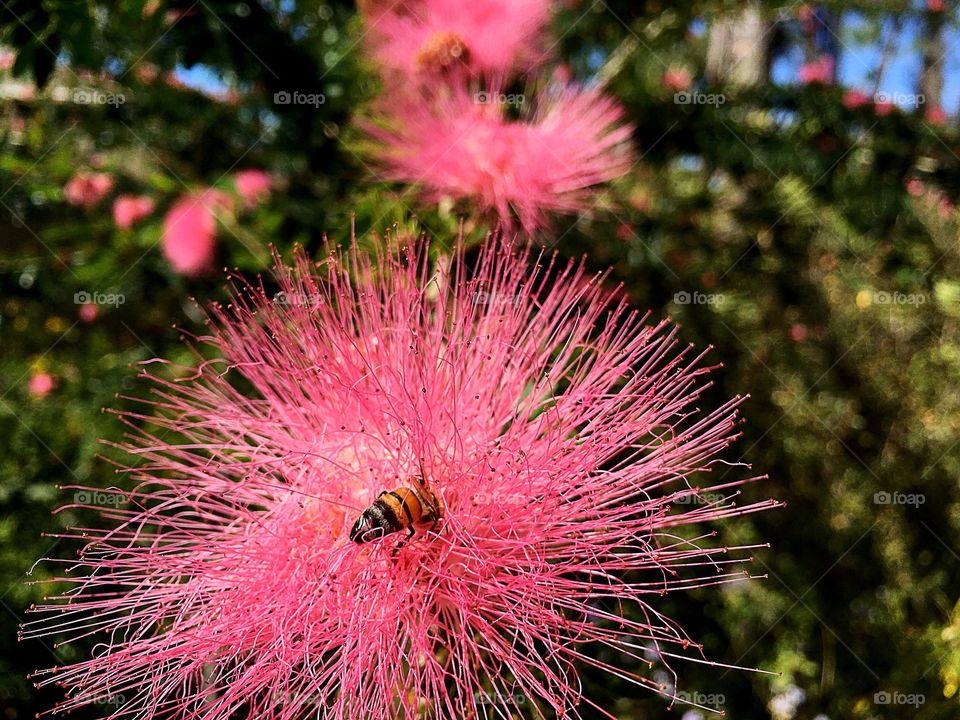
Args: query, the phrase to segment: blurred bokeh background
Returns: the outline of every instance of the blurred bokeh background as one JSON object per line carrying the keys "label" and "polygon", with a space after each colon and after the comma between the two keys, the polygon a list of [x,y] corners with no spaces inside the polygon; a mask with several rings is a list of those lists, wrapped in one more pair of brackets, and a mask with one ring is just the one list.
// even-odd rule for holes
{"label": "blurred bokeh background", "polygon": [[[602,80],[627,109],[639,161],[607,190],[593,213],[557,219],[541,240],[600,269],[611,266],[635,305],[681,321],[684,340],[716,348],[714,400],[749,392],[742,439],[729,461],[744,460],[772,477],[744,493],[785,500],[788,508],[727,523],[720,534],[730,545],[770,541],[754,562],[767,579],[662,600],[716,662],[777,670],[779,677],[694,665],[678,666],[682,689],[695,699],[743,719],[960,718],[960,220],[960,37],[957,7],[942,0],[801,3],[629,0],[557,2],[555,48],[575,79]],[[0,1],[0,625],[0,712],[9,720],[29,717],[52,706],[54,692],[33,690],[26,673],[77,656],[78,649],[17,640],[17,627],[40,591],[23,580],[39,558],[59,551],[47,533],[84,520],[73,513],[50,516],[65,497],[56,484],[112,485],[117,482],[96,441],[121,437],[122,425],[100,409],[139,391],[130,364],[156,356],[186,357],[176,326],[197,329],[199,304],[224,297],[221,272],[181,275],[159,248],[165,216],[183,194],[214,190],[222,211],[210,231],[217,264],[252,274],[269,266],[269,242],[285,255],[295,242],[317,250],[323,232],[347,241],[352,213],[362,238],[398,223],[450,242],[460,221],[455,207],[423,203],[405,187],[383,182],[366,158],[355,120],[366,113],[380,81],[364,54],[364,29],[352,3],[293,0],[74,1]],[[618,718],[700,717],[607,679],[585,678]],[[284,101],[296,91],[316,102]]]}

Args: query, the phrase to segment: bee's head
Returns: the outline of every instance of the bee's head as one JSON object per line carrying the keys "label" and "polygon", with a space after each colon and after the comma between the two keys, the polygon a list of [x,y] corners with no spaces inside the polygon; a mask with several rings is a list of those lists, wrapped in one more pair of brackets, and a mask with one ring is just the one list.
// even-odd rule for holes
{"label": "bee's head", "polygon": [[349,534],[350,540],[358,544],[362,544],[376,540],[384,536],[384,528],[373,523],[369,513],[364,512],[357,520],[352,527]]}

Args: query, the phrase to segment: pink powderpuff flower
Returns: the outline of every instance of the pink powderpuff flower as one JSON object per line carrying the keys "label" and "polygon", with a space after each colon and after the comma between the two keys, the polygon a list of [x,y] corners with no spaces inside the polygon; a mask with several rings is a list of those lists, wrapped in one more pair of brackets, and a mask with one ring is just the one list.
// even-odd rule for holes
{"label": "pink powderpuff flower", "polygon": [[236,172],[233,177],[234,184],[246,207],[250,208],[254,207],[266,197],[271,192],[272,183],[270,175],[262,170],[249,169]]}
{"label": "pink powderpuff flower", "polygon": [[99,316],[99,306],[92,302],[87,302],[80,305],[78,309],[78,315],[81,321],[87,324],[93,323]]}
{"label": "pink powderpuff flower", "polygon": [[924,184],[919,178],[911,178],[906,183],[906,189],[909,195],[916,197],[920,197],[927,191]]}
{"label": "pink powderpuff flower", "polygon": [[814,32],[816,28],[816,13],[814,8],[805,4],[796,10],[796,15],[801,24],[804,34],[810,34]]}
{"label": "pink powderpuff flower", "polygon": [[924,116],[925,120],[932,125],[941,126],[946,125],[948,118],[946,111],[940,106],[935,105],[926,109]]}
{"label": "pink powderpuff flower", "polygon": [[527,72],[542,63],[546,54],[546,31],[550,16],[550,2],[546,0],[410,0],[399,2],[369,0],[361,4],[366,19],[374,57],[387,68],[400,73],[415,81],[429,80],[449,73],[503,77],[515,72]]}
{"label": "pink powderpuff flower", "polygon": [[806,341],[809,335],[809,329],[804,323],[792,323],[789,331],[791,339],[796,343],[802,343]]}
{"label": "pink powderpuff flower", "polygon": [[802,65],[800,69],[800,79],[801,83],[806,85],[813,84],[828,84],[832,83],[834,75],[834,59],[828,55],[821,55],[815,61]]}
{"label": "pink powderpuff flower", "polygon": [[665,88],[674,91],[680,91],[688,89],[693,81],[691,73],[685,68],[670,68],[663,73],[662,82]]}
{"label": "pink powderpuff flower", "polygon": [[197,196],[185,195],[178,199],[168,211],[163,221],[162,246],[164,254],[175,271],[186,276],[197,276],[210,272],[213,268],[215,245],[217,212],[232,210],[232,202],[225,192],[208,188]]}
{"label": "pink powderpuff flower", "polygon": [[[62,685],[68,695],[55,711],[68,712],[100,696],[123,696],[110,718],[346,718],[483,717],[486,697],[496,696],[512,707],[534,697],[561,716],[578,717],[577,703],[601,709],[597,699],[582,695],[576,667],[589,666],[670,696],[659,681],[608,664],[595,651],[606,648],[646,665],[700,657],[701,647],[655,609],[663,593],[745,579],[743,548],[714,547],[706,534],[677,530],[774,506],[773,501],[737,505],[733,499],[744,479],[729,479],[720,454],[737,437],[737,398],[701,413],[708,370],[667,320],[651,325],[580,266],[541,259],[534,268],[528,253],[491,240],[468,267],[462,253],[431,270],[425,243],[384,250],[376,263],[354,249],[316,264],[297,252],[293,269],[277,266],[278,292],[240,282],[229,305],[215,305],[190,368],[155,359],[161,370],[142,372],[156,388],[142,409],[123,414],[134,435],[122,447],[130,453],[129,488],[112,505],[95,505],[105,521],[61,534],[84,548],[51,577],[58,594],[33,611],[45,616],[24,626],[25,637],[93,638],[99,643],[93,657],[37,673],[39,685]],[[436,508],[435,518],[417,522],[427,501]],[[91,490],[69,488],[76,508]],[[413,519],[412,534],[396,529]]]}
{"label": "pink powderpuff flower", "polygon": [[27,389],[30,394],[38,398],[43,398],[52,392],[56,387],[58,383],[56,377],[46,372],[37,372],[32,374],[27,384]]}
{"label": "pink powderpuff flower", "polygon": [[160,74],[160,70],[156,64],[145,62],[141,62],[134,67],[134,75],[138,81],[146,85],[154,83]]}
{"label": "pink powderpuff flower", "polygon": [[874,103],[874,112],[877,117],[885,117],[890,115],[896,110],[896,105],[891,101],[887,99],[881,94]]}
{"label": "pink powderpuff flower", "polygon": [[513,227],[515,219],[529,233],[545,225],[549,212],[578,213],[591,209],[591,188],[624,175],[631,166],[631,127],[624,122],[624,114],[617,103],[597,90],[569,86],[540,94],[537,109],[518,120],[506,119],[500,99],[509,97],[495,91],[473,95],[460,91],[438,100],[433,110],[425,110],[421,102],[391,101],[385,109],[389,125],[368,128],[369,132],[387,146],[378,159],[389,179],[419,185],[430,202],[447,197],[473,200],[484,210],[495,214],[506,227]]}
{"label": "pink powderpuff flower", "polygon": [[841,101],[844,107],[849,110],[854,110],[865,106],[870,103],[870,97],[865,93],[856,89],[845,91]]}
{"label": "pink powderpuff flower", "polygon": [[79,172],[64,185],[65,198],[69,204],[86,208],[90,208],[98,204],[110,191],[114,185],[113,177],[106,173],[95,173]]}
{"label": "pink powderpuff flower", "polygon": [[112,210],[115,224],[119,229],[124,230],[128,229],[141,220],[147,217],[153,212],[155,205],[153,199],[147,196],[121,195],[115,199]]}

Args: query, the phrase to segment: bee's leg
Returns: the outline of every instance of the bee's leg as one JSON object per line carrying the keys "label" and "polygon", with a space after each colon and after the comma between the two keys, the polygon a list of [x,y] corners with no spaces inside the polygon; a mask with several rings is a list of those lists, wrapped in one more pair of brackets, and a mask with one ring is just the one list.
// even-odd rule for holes
{"label": "bee's leg", "polygon": [[408,535],[404,538],[400,540],[394,548],[391,554],[391,558],[395,558],[401,548],[405,546],[411,540],[415,533],[413,526],[412,525],[408,528],[409,532]]}
{"label": "bee's leg", "polygon": [[440,523],[441,521],[441,514],[436,506],[431,506],[428,516],[424,519],[431,522],[428,532],[434,532]]}

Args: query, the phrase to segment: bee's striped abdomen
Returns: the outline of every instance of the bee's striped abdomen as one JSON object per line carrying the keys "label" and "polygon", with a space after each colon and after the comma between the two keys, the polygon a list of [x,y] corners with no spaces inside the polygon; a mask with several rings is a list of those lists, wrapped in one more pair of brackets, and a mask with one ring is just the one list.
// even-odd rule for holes
{"label": "bee's striped abdomen", "polygon": [[429,509],[416,491],[409,488],[399,488],[393,491],[381,493],[371,506],[363,512],[350,531],[350,539],[359,544],[370,542],[399,531],[409,529],[412,535],[414,525],[428,521],[436,521],[437,512]]}

